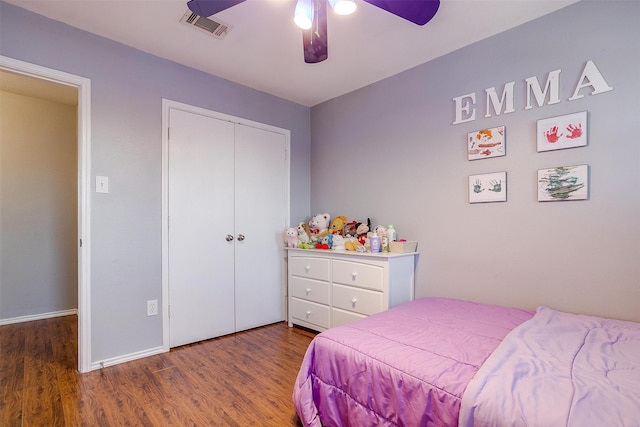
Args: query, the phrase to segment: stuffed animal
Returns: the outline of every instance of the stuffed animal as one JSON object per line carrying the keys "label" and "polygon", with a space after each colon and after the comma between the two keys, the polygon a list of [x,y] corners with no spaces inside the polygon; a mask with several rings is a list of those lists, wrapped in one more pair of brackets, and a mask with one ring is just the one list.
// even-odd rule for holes
{"label": "stuffed animal", "polygon": [[338,235],[343,235],[343,230],[346,223],[346,217],[342,216],[336,216],[333,220],[329,229],[329,233],[331,234]]}
{"label": "stuffed animal", "polygon": [[305,222],[300,222],[297,227],[298,237],[300,243],[310,243],[311,240],[310,235],[310,230],[308,226]]}
{"label": "stuffed animal", "polygon": [[358,241],[356,237],[345,237],[344,246],[345,246],[345,250],[350,251],[358,251],[358,247],[360,247],[364,248],[363,244]]}
{"label": "stuffed animal", "polygon": [[296,228],[291,227],[286,229],[286,243],[288,248],[297,248],[298,246],[299,241],[298,236],[298,232]]}
{"label": "stuffed animal", "polygon": [[312,238],[319,239],[328,233],[328,229],[330,222],[330,213],[325,213],[323,214],[318,214],[311,218],[309,222],[309,226]]}
{"label": "stuffed animal", "polygon": [[358,223],[356,227],[356,235],[359,242],[363,245],[367,244],[368,238],[368,233],[371,229],[371,222],[370,218],[367,218],[367,223]]}
{"label": "stuffed animal", "polygon": [[332,250],[337,251],[345,251],[346,249],[345,242],[346,244],[345,238],[342,236],[337,234],[333,234],[332,249]]}
{"label": "stuffed animal", "polygon": [[356,245],[361,245],[355,237],[345,237],[344,244],[346,252],[347,251],[355,251],[356,249]]}
{"label": "stuffed animal", "polygon": [[355,237],[356,235],[356,229],[357,221],[352,221],[348,222],[344,225],[343,232],[343,236],[348,237]]}
{"label": "stuffed animal", "polygon": [[332,248],[333,240],[333,235],[331,234],[325,234],[319,241],[316,245],[316,249],[330,249]]}

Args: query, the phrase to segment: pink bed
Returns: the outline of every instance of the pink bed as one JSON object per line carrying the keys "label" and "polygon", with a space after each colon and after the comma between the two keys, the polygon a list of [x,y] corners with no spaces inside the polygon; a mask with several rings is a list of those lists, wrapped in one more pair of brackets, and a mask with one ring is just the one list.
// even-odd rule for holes
{"label": "pink bed", "polygon": [[309,346],[295,384],[293,398],[297,411],[304,426],[457,426],[463,392],[477,370],[511,330],[533,316],[531,312],[515,309],[442,298],[427,298],[416,300],[370,317],[339,327],[328,330],[316,336]]}
{"label": "pink bed", "polygon": [[355,322],[325,331],[314,338],[307,351],[294,386],[293,400],[303,425],[311,427],[420,426],[582,426],[589,425],[640,426],[640,324],[558,312],[542,306],[535,313],[516,309],[441,298],[426,298],[417,300]]}

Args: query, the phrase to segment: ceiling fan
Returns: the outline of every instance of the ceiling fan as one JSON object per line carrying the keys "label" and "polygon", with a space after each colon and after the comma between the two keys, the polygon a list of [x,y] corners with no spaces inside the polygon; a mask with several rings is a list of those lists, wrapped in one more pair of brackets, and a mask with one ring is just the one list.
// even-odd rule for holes
{"label": "ceiling fan", "polygon": [[[294,16],[295,23],[303,30],[303,45],[304,59],[306,63],[316,63],[326,60],[328,56],[327,29],[327,2],[337,14],[348,14],[354,12],[357,6],[354,0],[297,0]],[[432,19],[438,11],[440,0],[361,0],[418,25],[424,25]],[[191,12],[204,17],[208,17],[247,0],[189,0],[187,5]]]}

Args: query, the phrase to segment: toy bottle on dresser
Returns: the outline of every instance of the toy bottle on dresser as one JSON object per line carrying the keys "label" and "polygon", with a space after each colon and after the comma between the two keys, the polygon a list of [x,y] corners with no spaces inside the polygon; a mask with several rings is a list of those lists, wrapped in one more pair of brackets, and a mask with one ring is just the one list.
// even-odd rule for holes
{"label": "toy bottle on dresser", "polygon": [[396,241],[397,239],[396,231],[393,225],[394,224],[390,224],[387,229],[387,234],[388,240],[389,242]]}
{"label": "toy bottle on dresser", "polygon": [[389,241],[387,231],[384,227],[379,227],[377,231],[378,235],[379,235],[380,239],[381,252],[389,252]]}
{"label": "toy bottle on dresser", "polygon": [[369,237],[370,251],[372,253],[379,253],[380,251],[380,238],[375,231],[374,231],[370,238]]}

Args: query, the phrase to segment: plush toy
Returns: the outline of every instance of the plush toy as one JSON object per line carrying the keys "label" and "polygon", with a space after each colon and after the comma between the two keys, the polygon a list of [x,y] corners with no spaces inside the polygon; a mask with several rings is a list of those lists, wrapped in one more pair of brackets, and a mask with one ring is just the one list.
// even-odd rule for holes
{"label": "plush toy", "polygon": [[310,230],[307,224],[303,222],[300,222],[297,227],[298,237],[300,243],[310,243],[311,240],[310,235]]}
{"label": "plush toy", "polygon": [[368,241],[368,233],[371,229],[371,222],[370,218],[367,218],[367,223],[358,223],[356,227],[356,235],[359,242],[363,245],[365,245]]}
{"label": "plush toy", "polygon": [[356,235],[356,229],[357,221],[350,221],[345,224],[343,230],[343,236],[348,237],[355,237]]}
{"label": "plush toy", "polygon": [[336,216],[333,220],[329,229],[329,233],[331,234],[338,235],[343,235],[343,230],[346,223],[346,217],[342,216]]}
{"label": "plush toy", "polygon": [[316,249],[330,249],[332,248],[333,240],[333,235],[331,234],[325,234],[319,241],[316,245]]}
{"label": "plush toy", "polygon": [[350,251],[358,251],[358,247],[360,247],[364,248],[363,244],[358,241],[356,237],[345,237],[344,246],[345,246],[345,250]]}
{"label": "plush toy", "polygon": [[297,248],[298,246],[299,241],[298,236],[298,232],[296,228],[291,227],[286,229],[286,243],[288,248]]}
{"label": "plush toy", "polygon": [[325,213],[323,214],[318,214],[311,218],[309,222],[309,226],[311,234],[311,237],[317,239],[321,238],[328,233],[328,229],[330,222],[330,213]]}
{"label": "plush toy", "polygon": [[346,240],[344,237],[340,235],[334,234],[333,237],[332,246],[332,250],[337,251],[345,251],[346,249]]}

